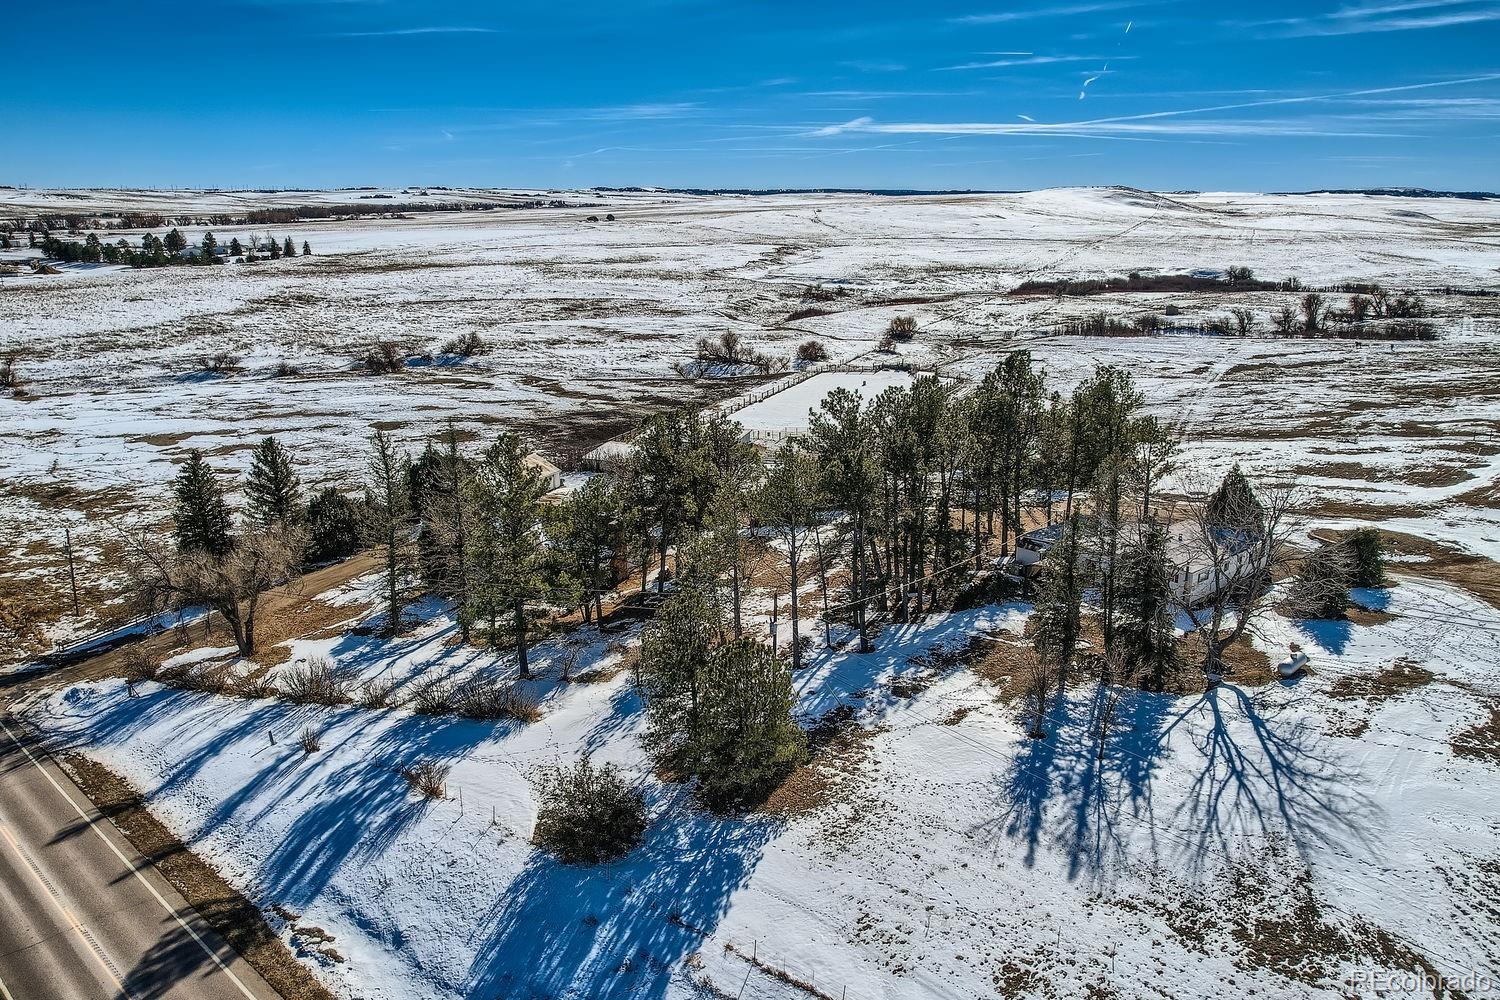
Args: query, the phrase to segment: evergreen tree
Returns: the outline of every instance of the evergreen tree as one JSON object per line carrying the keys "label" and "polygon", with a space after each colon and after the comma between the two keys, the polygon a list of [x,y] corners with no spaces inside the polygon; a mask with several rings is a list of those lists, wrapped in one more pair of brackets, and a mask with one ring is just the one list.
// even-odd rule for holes
{"label": "evergreen tree", "polygon": [[792,663],[795,670],[801,667],[799,620],[799,569],[806,533],[812,529],[816,511],[818,472],[814,459],[795,445],[789,444],[781,447],[775,454],[761,490],[758,503],[758,520],[776,533],[786,549],[789,572]]}
{"label": "evergreen tree", "polygon": [[291,525],[302,518],[302,488],[300,479],[291,462],[288,452],[272,435],[261,441],[254,450],[245,486],[245,494],[252,517],[261,525],[268,526],[275,524]]}
{"label": "evergreen tree", "polygon": [[282,251],[284,257],[293,258],[297,256],[297,251],[291,237],[287,236],[285,239]]}
{"label": "evergreen tree", "polygon": [[472,464],[459,450],[456,429],[450,423],[440,449],[429,443],[421,459],[414,465],[412,477],[413,504],[425,523],[419,550],[423,575],[438,594],[452,601],[456,610],[462,641],[466,644],[470,641],[473,613],[470,597],[472,571],[471,544],[476,518],[471,488]]}
{"label": "evergreen tree", "polygon": [[175,504],[176,538],[179,551],[186,553],[202,552],[217,558],[226,557],[233,545],[229,511],[218,482],[199,451],[195,449],[190,452],[187,461],[178,474],[175,489]]}
{"label": "evergreen tree", "polygon": [[217,240],[211,232],[205,232],[200,243],[200,252],[205,262],[213,263],[217,246]]}
{"label": "evergreen tree", "polygon": [[383,583],[387,615],[386,631],[393,636],[400,628],[408,577],[412,568],[410,528],[413,513],[409,486],[411,462],[409,455],[401,449],[382,431],[376,431],[371,440],[371,453],[368,463],[362,530],[366,543],[381,549],[383,556]]}
{"label": "evergreen tree", "polygon": [[1264,530],[1265,510],[1237,462],[1226,475],[1217,489],[1207,502],[1204,517],[1205,522],[1214,527],[1258,534]]}
{"label": "evergreen tree", "polygon": [[233,237],[229,245],[229,255],[236,257],[244,256],[244,249],[237,236]]}
{"label": "evergreen tree", "polygon": [[1351,566],[1350,586],[1362,588],[1382,587],[1387,583],[1384,568],[1384,543],[1378,528],[1361,528],[1356,530],[1344,541],[1349,550]]}
{"label": "evergreen tree", "polygon": [[1079,515],[1073,512],[1059,539],[1045,556],[1035,614],[1037,623],[1034,642],[1042,659],[1058,666],[1065,685],[1067,670],[1072,662],[1081,632],[1081,613],[1083,586]]}
{"label": "evergreen tree", "polygon": [[808,760],[807,738],[791,716],[796,699],[790,669],[768,646],[746,637],[714,648],[701,674],[700,729],[695,770],[703,802],[718,811],[741,810],[759,805],[798,766]]}
{"label": "evergreen tree", "polygon": [[312,253],[309,242],[304,241],[302,251],[302,256],[308,256]]}
{"label": "evergreen tree", "polygon": [[85,253],[86,259],[90,262],[100,262],[103,257],[103,247],[97,234],[90,232],[85,241]]}
{"label": "evergreen tree", "polygon": [[306,557],[311,564],[347,558],[360,548],[360,530],[361,514],[355,503],[334,488],[328,487],[317,493],[308,504],[307,517],[309,536],[309,546]]}
{"label": "evergreen tree", "polygon": [[620,532],[621,506],[620,493],[615,483],[607,476],[593,476],[581,487],[572,491],[558,510],[556,527],[549,533],[555,538],[568,563],[569,571],[581,588],[583,617],[585,624],[593,617],[602,622],[602,592],[610,586],[610,560],[615,542]]}
{"label": "evergreen tree", "polygon": [[279,259],[281,255],[281,244],[272,237],[268,235],[268,251],[270,259],[275,260]]}
{"label": "evergreen tree", "polygon": [[811,414],[809,446],[818,459],[821,495],[831,507],[843,511],[850,524],[850,598],[853,603],[855,626],[859,634],[861,652],[869,652],[870,646],[866,625],[866,586],[869,578],[866,550],[869,545],[880,473],[875,463],[875,427],[859,393],[837,388],[824,398],[819,409]]}
{"label": "evergreen tree", "polygon": [[664,602],[642,635],[637,682],[647,712],[647,729],[644,739],[647,749],[670,770],[679,773],[691,772],[698,757],[698,747],[702,732],[701,705],[701,677],[713,649],[723,639],[724,623],[717,604],[700,588],[690,584],[679,589]]}
{"label": "evergreen tree", "polygon": [[1342,545],[1322,544],[1306,556],[1289,590],[1288,601],[1293,613],[1306,619],[1335,620],[1346,618],[1349,601],[1349,588],[1353,567],[1350,550]]}
{"label": "evergreen tree", "polygon": [[1148,690],[1163,691],[1175,660],[1175,623],[1172,611],[1171,578],[1173,571],[1166,554],[1167,533],[1155,519],[1149,518],[1140,525],[1139,534],[1124,552],[1121,573],[1121,607],[1127,618],[1119,627],[1124,659],[1132,675],[1139,676]]}
{"label": "evergreen tree", "polygon": [[529,677],[526,601],[536,601],[550,592],[553,581],[541,531],[542,509],[540,500],[548,488],[540,473],[525,461],[527,453],[518,435],[504,432],[486,452],[475,471],[471,487],[476,519],[473,544],[477,572],[473,586],[478,610],[489,620],[492,643],[495,635],[495,623],[502,610],[512,613],[515,645],[521,677]]}
{"label": "evergreen tree", "polygon": [[178,254],[186,248],[187,244],[186,238],[182,235],[178,229],[173,228],[168,234],[162,244],[163,248],[167,254],[172,255]]}

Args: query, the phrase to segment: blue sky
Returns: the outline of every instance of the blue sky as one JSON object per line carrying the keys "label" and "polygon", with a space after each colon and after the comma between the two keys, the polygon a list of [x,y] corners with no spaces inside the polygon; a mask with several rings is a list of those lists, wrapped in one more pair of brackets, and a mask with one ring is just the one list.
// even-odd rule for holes
{"label": "blue sky", "polygon": [[76,1],[67,4],[9,3],[0,103],[9,141],[0,145],[0,183],[91,186],[612,185],[1018,189],[1068,184],[1127,184],[1159,189],[1297,189],[1411,184],[1446,189],[1500,189],[1500,0],[1383,0],[1225,5],[1173,0],[1039,0],[1035,3],[664,0],[570,3],[391,0]]}

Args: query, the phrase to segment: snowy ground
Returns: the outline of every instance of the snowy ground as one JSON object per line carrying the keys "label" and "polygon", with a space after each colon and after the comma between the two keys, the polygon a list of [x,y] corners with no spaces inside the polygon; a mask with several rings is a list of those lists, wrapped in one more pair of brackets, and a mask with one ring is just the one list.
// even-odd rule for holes
{"label": "snowy ground", "polygon": [[[1311,504],[1330,516],[1392,519],[1488,555],[1500,549],[1495,491],[1500,449],[1500,300],[1440,294],[1433,289],[1500,285],[1500,203],[1454,199],[1208,194],[1163,196],[1125,189],[1052,190],[1024,194],[890,198],[858,195],[689,196],[652,192],[442,191],[238,192],[0,191],[0,215],[142,209],[172,216],[301,203],[338,204],[386,194],[396,201],[512,203],[540,198],[586,207],[415,214],[408,218],[305,222],[275,229],[312,244],[314,257],[208,269],[77,268],[62,275],[0,278],[0,353],[17,352],[26,395],[0,403],[0,593],[47,627],[27,643],[75,635],[119,615],[110,542],[142,510],[158,509],[177,462],[196,447],[224,470],[241,470],[260,435],[283,435],[310,482],[350,486],[362,469],[364,439],[378,426],[414,443],[452,421],[466,434],[486,436],[502,425],[523,430],[563,463],[652,408],[737,396],[757,380],[682,377],[698,338],[735,330],[748,347],[787,358],[809,336],[823,340],[836,362],[867,358],[892,316],[912,315],[922,331],[902,352],[921,363],[973,376],[1018,343],[1031,347],[1064,389],[1099,361],[1128,366],[1155,407],[1190,430],[1193,460],[1211,473],[1236,460],[1307,485]],[[1191,336],[1096,341],[1046,335],[1056,322],[1099,310],[1126,317],[1178,307],[1184,325],[1244,304],[1266,319],[1289,295],[1121,295],[1059,300],[1007,294],[1027,278],[1218,270],[1233,264],[1317,285],[1356,280],[1426,290],[1445,338],[1434,344],[1250,341]],[[384,339],[430,355],[390,378],[360,374],[353,358]],[[86,601],[81,619],[54,621],[66,582],[61,535],[71,527]],[[491,350],[467,361],[441,354],[442,344],[463,332],[479,333]],[[239,360],[237,373],[206,375],[203,360],[222,351]],[[803,301],[812,284],[844,291],[830,301]],[[215,227],[221,244],[250,228]],[[825,313],[791,322],[787,316],[810,306]]]}
{"label": "snowy ground", "polygon": [[[996,690],[964,668],[935,669],[919,655],[981,635],[1016,636],[1030,608],[993,606],[887,629],[874,655],[820,652],[797,679],[803,715],[814,719],[842,702],[855,705],[862,738],[822,807],[790,817],[723,820],[697,811],[679,789],[657,783],[640,748],[641,709],[625,673],[599,683],[556,684],[558,645],[539,649],[544,718],[524,728],[445,722],[394,712],[305,708],[176,692],[146,684],[132,701],[119,681],[79,687],[43,702],[33,717],[144,788],[156,808],[264,907],[281,906],[333,934],[344,963],[309,957],[342,996],[370,998],[551,997],[704,997],[806,996],[766,970],[779,970],[833,997],[1186,996],[1347,997],[1349,977],[1401,969],[1417,954],[1442,974],[1500,976],[1500,826],[1487,795],[1496,766],[1455,756],[1448,742],[1500,695],[1500,615],[1459,592],[1406,578],[1387,595],[1361,594],[1393,617],[1377,625],[1268,621],[1262,645],[1274,657],[1296,640],[1311,652],[1314,674],[1288,685],[1226,686],[1202,696],[1131,695],[1101,759],[1096,753],[1094,689],[1076,688],[1054,714],[1052,738],[1032,742]],[[647,792],[655,820],[644,845],[622,861],[593,869],[560,867],[527,842],[537,806],[526,776],[539,764],[587,753],[619,765]],[[446,646],[452,626],[441,614],[394,647],[355,637],[298,646],[297,655],[332,655],[342,666],[407,683],[505,667],[487,656]],[[1334,697],[1339,679],[1378,672],[1400,656],[1417,661],[1436,678],[1387,699]],[[452,764],[447,801],[422,803],[393,771],[424,757]],[[291,741],[307,725],[320,729],[323,750],[307,758]],[[591,643],[579,669],[607,666],[615,655],[602,640]],[[921,678],[904,696],[889,691],[894,677]]]}

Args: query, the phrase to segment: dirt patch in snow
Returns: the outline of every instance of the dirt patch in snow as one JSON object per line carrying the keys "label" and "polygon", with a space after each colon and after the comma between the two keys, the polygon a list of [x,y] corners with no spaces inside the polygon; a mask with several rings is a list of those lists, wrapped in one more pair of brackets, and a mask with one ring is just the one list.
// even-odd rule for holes
{"label": "dirt patch in snow", "polygon": [[1455,733],[1451,741],[1453,752],[1459,757],[1481,760],[1500,767],[1500,699],[1495,699],[1487,706],[1488,718]]}

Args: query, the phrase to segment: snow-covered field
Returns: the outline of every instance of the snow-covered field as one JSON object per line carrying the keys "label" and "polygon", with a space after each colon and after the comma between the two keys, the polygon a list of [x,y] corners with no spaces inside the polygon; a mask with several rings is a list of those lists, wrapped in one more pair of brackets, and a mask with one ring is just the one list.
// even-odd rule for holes
{"label": "snow-covered field", "polygon": [[[902,351],[918,362],[973,376],[1017,344],[1031,347],[1063,390],[1098,362],[1129,367],[1155,408],[1191,429],[1194,461],[1218,470],[1235,459],[1304,484],[1329,515],[1386,516],[1492,556],[1500,546],[1494,492],[1500,428],[1500,300],[1441,294],[1438,289],[1500,286],[1500,202],[1345,195],[1158,195],[1127,189],[1065,189],[1010,195],[883,197],[855,195],[691,196],[649,191],[64,192],[0,189],[0,218],[39,212],[155,211],[174,216],[293,204],[344,204],[388,194],[392,203],[559,201],[582,207],[455,212],[277,226],[275,235],[311,242],[315,256],[244,266],[142,270],[84,266],[60,275],[0,277],[0,355],[15,352],[26,394],[0,397],[0,539],[11,561],[0,581],[0,600],[65,588],[62,529],[71,527],[88,598],[82,619],[54,622],[33,642],[73,634],[117,615],[109,544],[123,521],[159,505],[177,462],[193,447],[227,470],[243,469],[259,436],[281,434],[311,482],[352,486],[374,426],[414,442],[452,422],[472,436],[517,427],[563,463],[649,409],[732,397],[747,388],[746,379],[686,378],[678,371],[699,338],[734,330],[750,348],[785,358],[808,337],[822,339],[836,362],[867,358],[893,315],[914,316],[922,332]],[[1177,307],[1182,326],[1242,304],[1256,310],[1262,330],[1286,293],[1018,297],[1006,294],[1024,279],[1221,270],[1233,264],[1312,285],[1361,280],[1426,291],[1445,339],[1429,344],[1314,343],[1184,336],[1103,340],[1051,336],[1054,323],[1100,310],[1125,317]],[[388,339],[419,355],[397,376],[364,375],[354,358]],[[441,353],[447,340],[477,332],[489,350],[466,360]],[[208,375],[204,361],[223,353],[240,366],[232,375]],[[830,301],[804,301],[809,284],[843,291]],[[253,229],[219,226],[220,243]],[[810,306],[824,314],[787,319]]]}
{"label": "snow-covered field", "polygon": [[[1383,600],[1391,620],[1374,625],[1267,623],[1262,645],[1273,657],[1297,640],[1313,655],[1314,675],[1283,685],[1222,687],[1203,696],[1130,695],[1101,757],[1096,750],[1094,688],[1075,688],[1054,712],[1048,741],[1026,740],[1014,706],[971,672],[917,657],[982,636],[1015,637],[1025,624],[1027,605],[993,606],[886,629],[873,655],[820,651],[797,680],[801,714],[814,719],[843,702],[856,707],[859,730],[822,805],[787,816],[720,819],[698,811],[679,788],[657,782],[637,740],[644,719],[626,672],[596,683],[556,684],[558,645],[540,648],[542,721],[518,728],[220,698],[143,685],[133,700],[119,681],[78,687],[48,699],[31,716],[61,738],[78,743],[138,784],[168,821],[267,909],[277,906],[332,934],[342,963],[307,954],[340,995],[373,999],[487,997],[788,997],[1193,996],[1346,997],[1351,978],[1412,969],[1415,955],[1442,975],[1500,977],[1500,824],[1493,807],[1494,764],[1455,756],[1448,742],[1500,694],[1500,614],[1457,591],[1407,578]],[[527,778],[540,765],[584,754],[620,765],[647,793],[655,819],[644,845],[620,862],[590,869],[562,867],[528,842],[537,804]],[[298,644],[297,656],[330,654],[344,666],[406,684],[501,668],[486,655],[448,647],[453,625],[441,614],[397,645],[355,638]],[[1418,660],[1436,678],[1387,699],[1335,697],[1340,679],[1377,673],[1399,656]],[[419,802],[394,771],[420,758],[451,763],[446,801]],[[308,757],[292,741],[308,725],[320,731],[323,750]],[[596,639],[579,668],[607,667],[616,654]],[[773,969],[822,991],[794,990]],[[921,679],[894,695],[891,679]]]}

